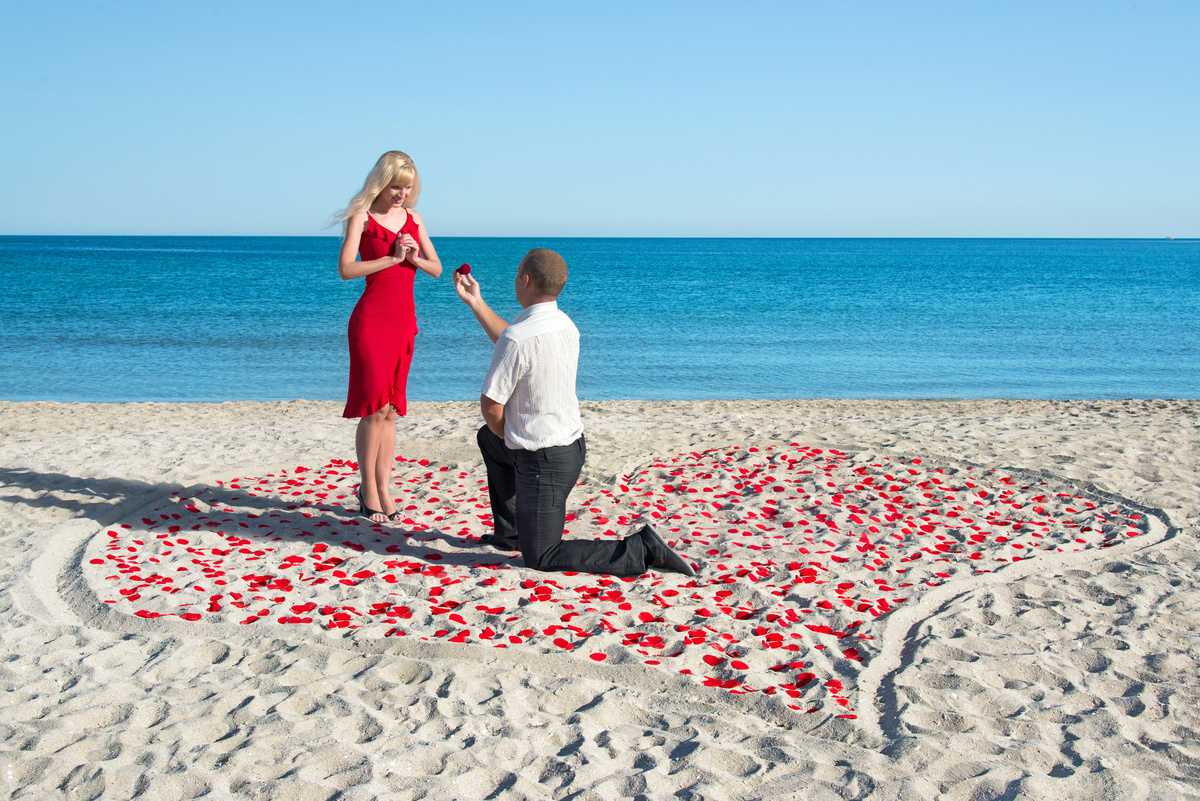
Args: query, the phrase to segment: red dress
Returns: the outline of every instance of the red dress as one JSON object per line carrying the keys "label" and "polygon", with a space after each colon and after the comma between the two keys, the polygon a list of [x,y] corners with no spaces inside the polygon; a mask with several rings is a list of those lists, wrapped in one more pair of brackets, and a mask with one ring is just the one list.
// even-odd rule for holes
{"label": "red dress", "polygon": [[[357,418],[373,414],[391,403],[401,416],[406,414],[406,385],[417,331],[413,290],[416,267],[408,261],[365,276],[366,286],[350,317],[348,328],[350,359],[349,389],[343,418]],[[368,214],[368,220],[360,241],[359,255],[364,262],[393,254],[394,244],[400,235],[406,233],[418,240],[419,227],[410,212],[399,234],[391,232]]]}

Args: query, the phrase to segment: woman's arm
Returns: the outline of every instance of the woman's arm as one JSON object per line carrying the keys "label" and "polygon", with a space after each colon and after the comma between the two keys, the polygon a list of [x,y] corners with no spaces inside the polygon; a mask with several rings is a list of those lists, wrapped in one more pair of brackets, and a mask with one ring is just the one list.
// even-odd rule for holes
{"label": "woman's arm", "polygon": [[367,212],[363,212],[353,215],[347,222],[346,232],[339,255],[338,266],[339,277],[343,280],[350,280],[367,276],[401,263],[403,259],[396,256],[386,256],[369,261],[356,261],[362,233],[367,221]]}
{"label": "woman's arm", "polygon": [[418,236],[415,240],[411,235],[405,234],[401,240],[404,247],[408,248],[409,252],[407,261],[433,277],[438,277],[443,269],[420,215],[410,209],[410,213],[418,225]]}

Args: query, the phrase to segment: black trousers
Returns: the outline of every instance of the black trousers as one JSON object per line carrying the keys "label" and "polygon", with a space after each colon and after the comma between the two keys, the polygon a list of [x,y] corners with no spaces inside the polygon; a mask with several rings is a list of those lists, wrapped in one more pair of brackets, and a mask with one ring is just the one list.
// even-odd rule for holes
{"label": "black trousers", "polygon": [[577,480],[586,457],[586,444],[583,437],[568,445],[531,451],[510,449],[485,424],[476,435],[486,468],[495,534],[498,539],[519,549],[527,567],[542,571],[568,571],[623,576],[641,575],[645,570],[645,550],[640,537],[631,536],[621,540],[562,540],[567,499]]}

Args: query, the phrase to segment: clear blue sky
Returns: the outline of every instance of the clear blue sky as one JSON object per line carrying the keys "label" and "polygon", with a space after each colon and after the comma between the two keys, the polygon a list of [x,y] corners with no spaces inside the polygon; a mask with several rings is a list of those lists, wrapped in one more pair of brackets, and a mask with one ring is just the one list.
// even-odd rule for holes
{"label": "clear blue sky", "polygon": [[1199,236],[1200,228],[1200,2],[691,2],[515,3],[119,2],[5,3],[0,30],[0,234],[321,234],[328,216],[346,203],[380,153],[396,147],[413,155],[426,185],[419,205],[433,236]]}

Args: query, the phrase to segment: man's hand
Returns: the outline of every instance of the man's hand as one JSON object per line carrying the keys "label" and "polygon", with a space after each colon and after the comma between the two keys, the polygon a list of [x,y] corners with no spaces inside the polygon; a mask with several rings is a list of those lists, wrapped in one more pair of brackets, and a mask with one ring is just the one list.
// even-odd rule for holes
{"label": "man's hand", "polygon": [[497,402],[485,395],[481,394],[480,403],[482,416],[489,429],[494,433],[503,441],[505,435],[504,405]]}
{"label": "man's hand", "polygon": [[453,276],[454,287],[457,295],[466,304],[473,309],[479,304],[483,302],[479,285],[469,274],[455,272]]}
{"label": "man's hand", "polygon": [[460,299],[470,308],[486,333],[494,344],[503,332],[509,324],[497,315],[482,298],[479,283],[472,278],[470,274],[455,272],[453,276],[455,290]]}

